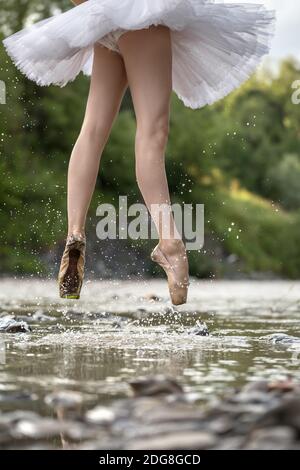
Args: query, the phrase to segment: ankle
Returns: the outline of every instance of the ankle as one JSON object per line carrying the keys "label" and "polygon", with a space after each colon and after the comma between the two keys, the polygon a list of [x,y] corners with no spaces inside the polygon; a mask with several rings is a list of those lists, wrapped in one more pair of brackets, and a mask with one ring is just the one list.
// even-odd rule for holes
{"label": "ankle", "polygon": [[84,230],[80,229],[74,229],[70,230],[69,228],[68,232],[67,237],[68,238],[72,236],[73,236],[80,239],[85,240],[86,237],[85,232]]}
{"label": "ankle", "polygon": [[174,254],[178,254],[178,252],[186,251],[185,246],[182,240],[183,239],[164,239],[160,240],[159,245],[163,252],[170,255]]}

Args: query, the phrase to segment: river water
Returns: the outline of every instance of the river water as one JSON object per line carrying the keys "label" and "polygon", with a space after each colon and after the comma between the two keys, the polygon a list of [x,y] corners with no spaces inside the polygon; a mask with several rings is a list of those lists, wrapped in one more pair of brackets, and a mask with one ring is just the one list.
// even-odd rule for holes
{"label": "river water", "polygon": [[[188,303],[174,311],[169,302],[166,282],[162,280],[132,282],[122,281],[92,281],[85,283],[80,301],[66,301],[58,298],[56,284],[52,281],[2,279],[0,290],[0,316],[11,315],[30,324],[32,331],[25,333],[0,333],[0,409],[7,411],[15,409],[33,409],[44,415],[51,413],[44,402],[45,394],[59,390],[74,390],[82,393],[88,406],[101,402],[108,405],[117,398],[129,396],[128,381],[136,377],[155,374],[166,374],[176,379],[192,397],[200,401],[208,401],[226,390],[262,378],[277,378],[290,373],[300,380],[300,357],[292,344],[275,344],[265,336],[276,333],[283,333],[294,336],[300,336],[300,282],[266,281],[192,281]],[[199,322],[206,322],[210,336],[197,335]]]}

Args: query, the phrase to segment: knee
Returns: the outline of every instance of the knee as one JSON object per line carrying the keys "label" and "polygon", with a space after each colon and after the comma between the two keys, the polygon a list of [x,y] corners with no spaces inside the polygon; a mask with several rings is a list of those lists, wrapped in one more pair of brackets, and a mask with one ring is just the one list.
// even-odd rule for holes
{"label": "knee", "polygon": [[139,159],[139,153],[142,159],[149,158],[160,158],[164,156],[164,151],[166,147],[168,139],[169,131],[169,122],[167,117],[164,116],[149,124],[143,125],[138,123],[137,125],[136,142],[137,156]]}
{"label": "knee", "polygon": [[104,122],[96,120],[92,121],[86,119],[83,123],[80,134],[81,137],[90,143],[95,145],[99,147],[103,147],[108,139],[110,130],[109,126]]}

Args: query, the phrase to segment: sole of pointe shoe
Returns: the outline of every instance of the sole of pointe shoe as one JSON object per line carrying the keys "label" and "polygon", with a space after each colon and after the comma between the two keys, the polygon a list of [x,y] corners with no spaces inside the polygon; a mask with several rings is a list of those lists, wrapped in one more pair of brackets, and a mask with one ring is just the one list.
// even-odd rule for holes
{"label": "sole of pointe shoe", "polygon": [[79,299],[80,297],[80,295],[76,294],[64,294],[66,295],[62,295],[61,298],[73,300],[74,299]]}

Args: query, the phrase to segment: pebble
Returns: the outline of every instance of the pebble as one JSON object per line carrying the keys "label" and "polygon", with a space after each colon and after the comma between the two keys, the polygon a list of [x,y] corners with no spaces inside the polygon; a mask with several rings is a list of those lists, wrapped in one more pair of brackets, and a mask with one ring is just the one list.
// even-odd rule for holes
{"label": "pebble", "polygon": [[276,406],[267,411],[260,419],[257,424],[257,427],[268,427],[277,425],[279,423],[283,425],[296,429],[299,433],[300,429],[300,396],[285,399]]}
{"label": "pebble", "polygon": [[272,382],[271,381],[268,385],[268,390],[273,391],[287,392],[290,391],[294,390],[297,388],[297,384],[294,383],[291,377],[289,377],[285,380],[279,380]]}
{"label": "pebble", "polygon": [[198,321],[194,327],[188,330],[188,334],[192,335],[203,336],[209,336],[209,331],[207,326],[205,322],[200,322]]}
{"label": "pebble", "polygon": [[130,445],[125,447],[126,449],[143,450],[141,449],[162,450],[174,450],[179,449],[186,450],[184,449],[192,450],[197,449],[195,450],[209,449],[215,446],[217,442],[216,437],[212,433],[204,432],[176,432],[165,435],[150,438],[146,440],[141,439],[134,442],[134,445]]}
{"label": "pebble", "polygon": [[288,427],[284,426],[277,426],[271,429],[263,429],[255,431],[251,436],[250,441],[245,445],[244,449],[255,450],[283,450],[289,448],[292,444],[296,437],[296,434],[294,430]]}
{"label": "pebble", "polygon": [[[183,404],[179,404],[174,408],[173,404],[163,403],[162,405],[158,405],[154,407],[149,406],[149,410],[145,412],[145,406],[142,407],[142,413],[140,413],[143,417],[143,421],[148,424],[173,423],[187,422],[191,423],[195,421],[199,423],[203,415],[201,410],[196,411],[194,406],[187,405]],[[134,414],[137,414],[136,410]]]}
{"label": "pebble", "polygon": [[87,421],[95,424],[102,425],[106,425],[112,423],[115,419],[116,415],[114,411],[110,408],[102,406],[96,406],[96,407],[88,411],[85,415]]}
{"label": "pebble", "polygon": [[163,376],[159,375],[157,376],[141,378],[136,380],[130,380],[129,384],[135,396],[153,396],[163,394],[182,394],[183,390],[181,386],[174,380],[170,378]]}
{"label": "pebble", "polygon": [[273,334],[267,335],[260,338],[260,340],[263,340],[268,342],[272,344],[284,346],[289,347],[295,345],[299,345],[300,348],[300,338],[298,337],[290,336],[286,334],[282,333],[275,333]]}
{"label": "pebble", "polygon": [[18,411],[13,411],[0,414],[0,426],[3,425],[8,425],[12,426],[18,422],[22,420],[27,420],[25,419],[31,420],[35,420],[39,418],[39,416],[37,413],[30,411],[16,410]]}
{"label": "pebble", "polygon": [[32,316],[33,321],[40,322],[53,322],[57,321],[57,318],[54,316],[45,315],[42,310],[37,310]]}
{"label": "pebble", "polygon": [[144,296],[144,299],[148,301],[157,302],[161,301],[161,298],[155,294],[153,293],[149,293]]}
{"label": "pebble", "polygon": [[229,417],[224,416],[220,416],[215,419],[207,424],[207,429],[215,434],[220,435],[226,434],[233,430],[234,428],[234,421]]}
{"label": "pebble", "polygon": [[13,403],[17,401],[33,401],[38,399],[38,397],[36,394],[29,392],[16,392],[14,393],[10,393],[0,394],[0,403]]}
{"label": "pebble", "polygon": [[46,395],[44,400],[47,405],[57,409],[71,410],[79,408],[83,401],[83,397],[81,393],[74,391],[64,390],[54,392],[50,394]]}
{"label": "pebble", "polygon": [[50,418],[40,418],[38,419],[30,420],[26,419],[19,421],[15,427],[13,433],[16,438],[26,437],[33,439],[41,439],[59,436],[63,430],[67,431],[67,422],[62,423],[57,420]]}

